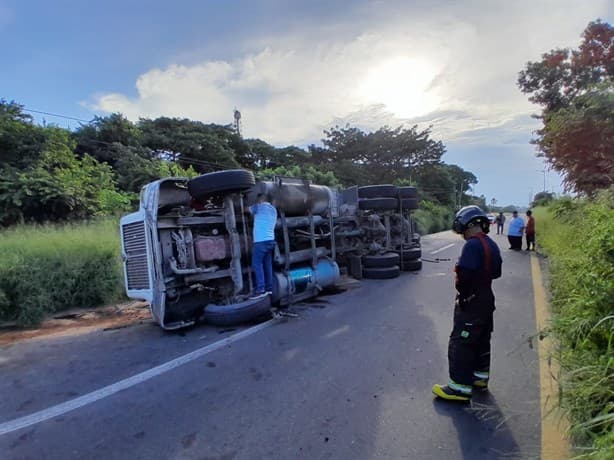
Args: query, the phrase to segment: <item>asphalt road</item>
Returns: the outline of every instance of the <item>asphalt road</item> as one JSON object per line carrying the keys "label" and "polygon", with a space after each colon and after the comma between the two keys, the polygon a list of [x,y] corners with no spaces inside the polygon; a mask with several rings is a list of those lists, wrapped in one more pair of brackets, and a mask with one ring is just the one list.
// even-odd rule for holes
{"label": "asphalt road", "polygon": [[[509,251],[504,237],[493,235],[504,255],[503,277],[495,282],[496,304],[491,392],[475,396],[471,405],[435,401],[431,393],[432,384],[447,382],[447,341],[451,328],[454,291],[452,268],[462,245],[462,238],[449,232],[423,237],[423,270],[386,281],[366,280],[340,294],[323,296],[289,309],[299,316],[274,320],[253,331],[247,328],[230,330],[201,326],[179,333],[168,333],[151,324],[81,336],[29,341],[0,349],[0,459],[455,459],[536,459],[540,457],[540,414],[538,357],[531,340],[536,328],[529,254]],[[163,367],[120,390],[115,383],[196,351],[201,355],[173,368]],[[53,410],[79,399],[84,405],[53,417]],[[34,413],[39,421],[28,419],[25,427],[18,423]]]}

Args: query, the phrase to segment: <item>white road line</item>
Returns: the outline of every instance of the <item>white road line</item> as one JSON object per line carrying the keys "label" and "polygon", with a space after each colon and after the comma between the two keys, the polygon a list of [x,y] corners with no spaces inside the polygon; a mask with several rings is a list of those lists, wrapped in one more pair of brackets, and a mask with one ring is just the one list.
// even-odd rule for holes
{"label": "white road line", "polygon": [[443,247],[431,252],[430,254],[436,254],[449,248],[454,246],[455,244],[454,242]]}
{"label": "white road line", "polygon": [[138,374],[79,397],[20,418],[8,421],[0,424],[0,436],[53,418],[87,405],[146,381],[199,358],[205,355],[257,332],[277,322],[275,318],[237,333],[224,339],[196,350]]}

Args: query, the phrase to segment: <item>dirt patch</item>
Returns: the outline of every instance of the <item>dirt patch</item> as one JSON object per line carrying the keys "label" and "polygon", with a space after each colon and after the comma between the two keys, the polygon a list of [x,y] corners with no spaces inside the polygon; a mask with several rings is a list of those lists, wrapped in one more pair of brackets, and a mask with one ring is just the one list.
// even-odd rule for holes
{"label": "dirt patch", "polygon": [[35,328],[21,328],[10,324],[0,325],[0,346],[9,345],[25,340],[46,338],[50,337],[79,335],[99,330],[112,330],[152,321],[148,303],[139,301],[124,304],[102,307],[95,309],[78,309],[61,312],[47,319]]}

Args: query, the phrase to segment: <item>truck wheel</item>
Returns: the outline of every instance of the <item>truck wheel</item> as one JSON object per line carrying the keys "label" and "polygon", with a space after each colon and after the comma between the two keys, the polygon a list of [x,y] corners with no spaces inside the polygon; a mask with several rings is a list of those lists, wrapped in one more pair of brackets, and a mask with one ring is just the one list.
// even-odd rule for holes
{"label": "truck wheel", "polygon": [[398,277],[400,274],[400,270],[399,266],[395,266],[383,268],[363,268],[363,277],[370,279],[389,279]]}
{"label": "truck wheel", "polygon": [[399,254],[403,261],[409,261],[421,258],[422,255],[421,248],[411,248],[409,249],[404,249],[401,251],[397,251],[398,255]]}
{"label": "truck wheel", "polygon": [[255,299],[249,299],[243,302],[227,305],[207,305],[204,310],[204,318],[207,323],[218,326],[232,326],[252,321],[256,319],[270,314],[271,300],[269,295],[264,295]]}
{"label": "truck wheel", "polygon": [[412,186],[407,186],[403,187],[398,187],[398,189],[399,197],[403,199],[404,198],[418,198],[418,193],[416,188]]}
{"label": "truck wheel", "polygon": [[367,198],[359,200],[359,209],[364,210],[396,210],[398,207],[398,200],[395,198],[385,197],[387,198]]}
{"label": "truck wheel", "polygon": [[403,261],[402,267],[403,271],[416,271],[421,269],[422,267],[422,260],[418,259],[413,260]]}
{"label": "truck wheel", "polygon": [[206,199],[212,195],[223,193],[229,193],[241,191],[248,189],[255,185],[255,180],[252,172],[240,169],[228,170],[220,171],[204,174],[188,181],[188,190],[191,195],[198,200]]}
{"label": "truck wheel", "polygon": [[393,252],[389,252],[381,255],[366,255],[362,257],[362,264],[364,268],[386,268],[396,266],[399,264],[400,258],[399,254]]}
{"label": "truck wheel", "polygon": [[419,208],[419,202],[418,198],[405,198],[401,199],[401,206],[403,210],[414,210]]}
{"label": "truck wheel", "polygon": [[358,194],[359,198],[386,198],[384,197],[396,198],[398,195],[398,190],[396,186],[387,184],[385,185],[375,185],[363,186],[358,188]]}

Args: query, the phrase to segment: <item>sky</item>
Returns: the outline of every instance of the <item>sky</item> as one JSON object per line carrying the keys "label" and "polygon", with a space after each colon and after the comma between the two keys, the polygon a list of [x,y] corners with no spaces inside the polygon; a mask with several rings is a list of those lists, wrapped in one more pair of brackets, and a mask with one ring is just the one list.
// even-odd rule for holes
{"label": "sky", "polygon": [[[553,48],[578,46],[587,23],[598,18],[611,22],[614,16],[614,2],[607,0],[468,0],[308,0],[217,0],[107,0],[103,2],[69,1],[0,0],[0,98],[16,101],[29,109],[85,120],[119,111],[135,122],[140,117],[184,117],[209,123],[230,124],[236,107],[242,113],[242,134],[247,138],[260,138],[276,146],[320,144],[325,129],[351,124],[369,132],[385,125],[431,127],[433,139],[442,141],[448,149],[442,160],[474,173],[479,181],[472,192],[500,205],[527,205],[531,197],[542,189],[561,194],[561,176],[547,169],[530,142],[540,123],[530,116],[540,112],[515,85],[519,70]],[[32,112],[36,120],[74,129],[80,124],[75,120]]]}

